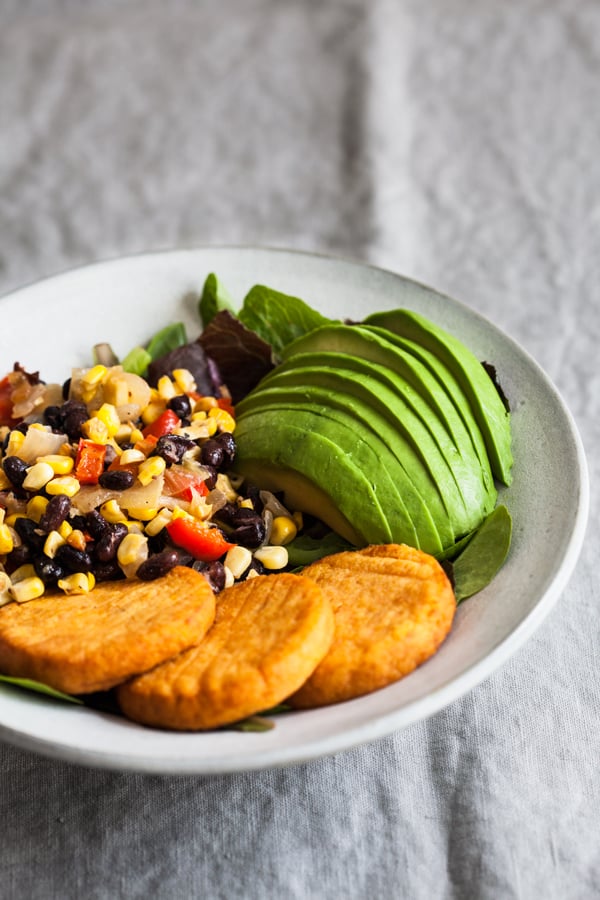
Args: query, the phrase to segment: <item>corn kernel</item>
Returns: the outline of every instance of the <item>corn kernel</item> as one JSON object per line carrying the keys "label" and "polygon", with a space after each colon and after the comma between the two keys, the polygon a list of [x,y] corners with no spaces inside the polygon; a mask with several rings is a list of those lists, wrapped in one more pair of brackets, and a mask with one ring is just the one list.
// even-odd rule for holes
{"label": "corn kernel", "polygon": [[172,521],[180,518],[184,518],[189,519],[193,518],[189,513],[180,507],[175,507],[172,512]]}
{"label": "corn kernel", "polygon": [[296,525],[298,532],[302,529],[304,524],[303,515],[301,511],[297,510],[292,513],[292,518]]}
{"label": "corn kernel", "polygon": [[59,588],[67,594],[80,594],[87,593],[93,589],[95,585],[95,579],[92,573],[77,572],[60,579],[57,582]]}
{"label": "corn kernel", "polygon": [[69,522],[65,519],[58,528],[58,532],[60,536],[66,539],[73,529]]}
{"label": "corn kernel", "polygon": [[13,584],[18,582],[27,578],[34,577],[36,573],[33,565],[29,563],[25,563],[20,566],[11,573],[11,580]]}
{"label": "corn kernel", "polygon": [[115,437],[121,426],[120,418],[116,408],[113,404],[103,403],[101,407],[95,412],[95,417],[104,424],[110,437]]}
{"label": "corn kernel", "polygon": [[107,500],[100,508],[100,511],[103,517],[111,524],[124,523],[128,520],[115,499]]}
{"label": "corn kernel", "polygon": [[166,468],[166,462],[161,456],[155,456],[147,459],[140,464],[138,472],[138,479],[142,485],[146,486],[151,483],[154,479],[163,474]]}
{"label": "corn kernel", "polygon": [[5,524],[13,527],[15,523],[18,518],[22,518],[26,517],[24,513],[13,513],[5,518]]}
{"label": "corn kernel", "polygon": [[235,577],[231,571],[227,566],[224,566],[225,581],[224,588],[228,588],[234,585],[235,581]]}
{"label": "corn kernel", "polygon": [[44,554],[51,559],[54,559],[57,551],[59,547],[65,544],[65,538],[56,530],[49,531],[49,533],[44,543],[43,550]]}
{"label": "corn kernel", "polygon": [[295,522],[292,518],[285,516],[277,516],[273,519],[270,538],[271,545],[285,545],[289,543],[296,537],[297,529]]}
{"label": "corn kernel", "polygon": [[192,374],[188,369],[182,368],[173,370],[172,374],[175,384],[181,393],[187,393],[196,391],[196,383]]}
{"label": "corn kernel", "polygon": [[50,454],[38,458],[38,462],[44,462],[51,466],[55,475],[66,475],[70,474],[74,467],[74,461],[72,457],[64,454]]}
{"label": "corn kernel", "polygon": [[195,422],[201,422],[207,419],[207,411],[195,411],[191,416],[190,421]]}
{"label": "corn kernel", "polygon": [[143,535],[145,532],[145,528],[142,522],[137,520],[132,519],[128,519],[124,524],[125,524],[129,532],[134,534]]}
{"label": "corn kernel", "polygon": [[144,522],[154,519],[158,513],[158,508],[151,508],[139,507],[141,508],[128,507],[128,512],[131,518]]}
{"label": "corn kernel", "polygon": [[158,400],[152,401],[143,409],[141,416],[142,420],[145,425],[151,425],[166,409],[166,402],[158,398]]}
{"label": "corn kernel", "polygon": [[194,407],[194,412],[203,411],[208,411],[213,408],[218,408],[218,402],[216,398],[211,396],[206,396],[200,398],[196,403]]}
{"label": "corn kernel", "polygon": [[81,380],[83,384],[87,387],[95,386],[99,385],[107,374],[107,368],[104,366],[99,364],[92,367],[83,374]]}
{"label": "corn kernel", "polygon": [[117,442],[122,443],[129,442],[131,439],[132,431],[132,427],[130,423],[121,423],[119,428],[114,437]]}
{"label": "corn kernel", "polygon": [[95,416],[84,422],[81,428],[84,435],[90,440],[96,443],[102,444],[106,444],[111,436],[106,424],[101,419]]}
{"label": "corn kernel", "polygon": [[240,508],[253,509],[254,509],[254,505],[251,499],[247,498],[247,499],[240,500],[238,504]]}
{"label": "corn kernel", "polygon": [[143,451],[133,448],[123,451],[120,458],[120,464],[123,466],[143,462],[146,458]]}
{"label": "corn kernel", "polygon": [[11,593],[11,584],[9,576],[4,571],[0,571],[0,607],[5,605],[13,601],[13,597]]}
{"label": "corn kernel", "polygon": [[24,490],[34,491],[42,489],[54,476],[54,472],[51,466],[47,463],[36,463],[28,468],[23,483]]}
{"label": "corn kernel", "polygon": [[219,431],[232,433],[235,430],[236,424],[235,420],[230,413],[225,410],[218,407],[214,407],[208,411],[209,420],[214,418],[216,420]]}
{"label": "corn kernel", "polygon": [[0,525],[4,523],[6,512],[5,508],[4,507],[0,507]]}
{"label": "corn kernel", "polygon": [[171,380],[167,375],[163,375],[158,379],[157,386],[158,395],[162,399],[167,401],[173,398],[177,395],[177,389]]}
{"label": "corn kernel", "polygon": [[2,468],[0,466],[0,490],[9,490],[13,488],[12,484]]}
{"label": "corn kernel", "polygon": [[17,455],[22,446],[26,436],[20,431],[14,430],[11,431],[7,446],[5,455],[10,456]]}
{"label": "corn kernel", "polygon": [[34,522],[38,523],[45,512],[49,502],[48,499],[42,496],[36,496],[31,498],[27,504],[26,510],[28,518],[32,519]]}
{"label": "corn kernel", "polygon": [[158,534],[173,518],[173,514],[170,509],[163,507],[154,518],[147,523],[144,530],[146,534],[152,537]]}
{"label": "corn kernel", "polygon": [[8,525],[2,524],[0,527],[0,555],[10,553],[14,547],[14,542],[11,530]]}
{"label": "corn kernel", "polygon": [[44,594],[45,588],[44,584],[40,578],[34,575],[23,579],[16,583],[12,582],[11,592],[14,599],[19,603],[23,603],[40,597]]}
{"label": "corn kernel", "polygon": [[72,498],[79,491],[81,486],[78,480],[72,476],[66,475],[64,476],[57,476],[47,483],[45,487],[47,493],[53,496],[58,495],[65,495]]}
{"label": "corn kernel", "polygon": [[144,436],[141,430],[133,426],[130,433],[130,441],[133,443],[139,443],[144,440]]}
{"label": "corn kernel", "polygon": [[73,529],[66,539],[66,543],[71,546],[78,550],[83,551],[85,550],[87,545],[85,537],[82,531],[78,529]]}
{"label": "corn kernel", "polygon": [[273,546],[260,547],[254,552],[254,556],[267,570],[277,570],[282,569],[288,564],[288,552],[286,548],[282,546]]}
{"label": "corn kernel", "polygon": [[239,578],[246,570],[250,565],[252,561],[252,553],[246,548],[240,545],[237,545],[229,550],[225,556],[224,565],[228,568],[235,578]]}
{"label": "corn kernel", "polygon": [[117,551],[117,561],[127,577],[133,576],[139,565],[147,559],[148,555],[148,540],[144,535],[131,532],[122,539]]}

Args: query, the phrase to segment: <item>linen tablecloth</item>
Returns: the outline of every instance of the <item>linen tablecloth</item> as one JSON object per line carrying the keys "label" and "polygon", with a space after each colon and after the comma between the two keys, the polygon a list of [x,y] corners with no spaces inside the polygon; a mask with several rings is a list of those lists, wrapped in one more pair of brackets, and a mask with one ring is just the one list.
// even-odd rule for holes
{"label": "linen tablecloth", "polygon": [[537,633],[502,669],[435,716],[379,741],[304,765],[225,777],[157,777],[90,770],[0,745],[0,895],[4,898],[412,898],[588,898],[600,895],[600,724],[598,544],[600,273],[600,7],[593,0],[471,4],[469,0],[306,2],[299,0],[225,0],[221,3],[147,0],[0,0],[0,288],[2,292],[75,265],[146,249],[213,243],[249,243],[323,251],[381,264],[459,298],[504,329],[533,355],[556,383],[580,426],[592,476],[592,509],[587,541],[569,586]]}

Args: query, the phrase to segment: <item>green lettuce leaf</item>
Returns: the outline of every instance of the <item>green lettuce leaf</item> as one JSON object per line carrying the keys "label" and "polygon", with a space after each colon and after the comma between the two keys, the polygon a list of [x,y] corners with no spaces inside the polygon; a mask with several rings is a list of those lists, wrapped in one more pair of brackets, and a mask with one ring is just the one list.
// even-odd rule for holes
{"label": "green lettuce leaf", "polygon": [[304,334],[320,326],[332,321],[313,309],[301,299],[279,292],[263,285],[254,285],[246,296],[242,307],[238,315],[239,320],[249,329],[253,331],[271,346],[275,354],[279,353],[285,346]]}
{"label": "green lettuce leaf", "polygon": [[61,700],[79,705],[83,705],[83,701],[78,698],[71,696],[39,682],[29,679],[0,675],[0,682],[5,682],[23,689],[47,695]]}

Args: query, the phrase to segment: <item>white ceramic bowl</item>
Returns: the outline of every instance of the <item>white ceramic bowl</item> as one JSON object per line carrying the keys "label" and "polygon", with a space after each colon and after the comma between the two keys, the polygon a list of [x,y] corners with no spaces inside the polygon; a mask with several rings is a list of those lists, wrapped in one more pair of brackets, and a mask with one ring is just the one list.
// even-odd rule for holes
{"label": "white ceramic bowl", "polygon": [[582,542],[587,518],[589,487],[581,442],[569,412],[546,375],[522,348],[484,319],[461,304],[395,274],[362,264],[301,253],[266,249],[216,247],[154,253],[97,264],[53,277],[2,298],[3,327],[0,333],[0,368],[7,372],[16,361],[50,381],[68,378],[71,366],[90,364],[92,344],[107,340],[120,355],[172,320],[185,321],[191,339],[200,331],[196,300],[207,273],[217,272],[240,302],[248,288],[258,282],[298,296],[332,317],[359,319],[370,312],[404,305],[421,312],[460,337],[480,358],[494,363],[512,405],[515,461],[513,485],[501,495],[514,517],[514,539],[509,559],[490,587],[460,605],[451,634],[435,657],[401,682],[363,698],[319,710],[286,714],[278,718],[275,729],[262,733],[221,732],[202,734],[179,734],[147,729],[115,716],[65,704],[0,685],[0,738],[24,748],[77,763],[116,769],[175,774],[232,772],[284,765],[311,759],[381,737],[430,715],[465,693],[507,660],[526,641],[560,595],[574,567]]}

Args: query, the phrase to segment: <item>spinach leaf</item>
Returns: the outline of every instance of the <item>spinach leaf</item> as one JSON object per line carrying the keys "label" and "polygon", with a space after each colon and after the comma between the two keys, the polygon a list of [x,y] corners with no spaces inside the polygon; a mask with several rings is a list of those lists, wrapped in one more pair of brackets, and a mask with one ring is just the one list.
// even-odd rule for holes
{"label": "spinach leaf", "polygon": [[313,537],[307,534],[300,535],[287,545],[289,564],[295,568],[306,566],[328,555],[353,549],[350,544],[334,532],[330,531],[322,537]]}
{"label": "spinach leaf", "polygon": [[5,682],[24,689],[48,695],[54,698],[73,703],[79,705],[83,705],[83,701],[78,698],[69,695],[36,681],[29,679],[0,675],[0,682]]}
{"label": "spinach leaf", "polygon": [[287,344],[304,334],[322,325],[332,321],[313,309],[301,299],[279,292],[263,285],[254,285],[246,296],[242,307],[238,315],[239,320],[249,329],[253,331],[271,346],[275,354],[279,353]]}
{"label": "spinach leaf", "polygon": [[138,375],[143,376],[145,373],[149,364],[153,359],[144,347],[139,346],[134,348],[122,359],[121,364],[124,371]]}
{"label": "spinach leaf", "polygon": [[147,345],[146,349],[152,361],[158,359],[179,347],[184,346],[187,342],[186,328],[182,322],[176,322],[168,325],[157,332],[155,334]]}
{"label": "spinach leaf", "polygon": [[212,320],[217,313],[223,311],[227,311],[236,316],[236,311],[235,302],[227,289],[219,278],[214,273],[210,273],[207,277],[204,284],[198,307],[200,316],[202,323],[205,328]]}
{"label": "spinach leaf", "polygon": [[508,509],[503,505],[499,505],[487,517],[468,543],[466,547],[453,561],[454,586],[457,603],[471,596],[481,590],[490,583],[506,559],[510,546],[512,530],[512,521]]}

